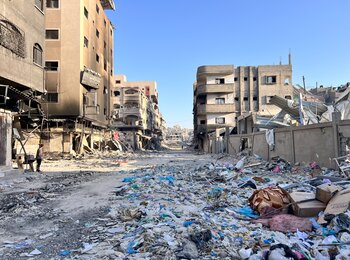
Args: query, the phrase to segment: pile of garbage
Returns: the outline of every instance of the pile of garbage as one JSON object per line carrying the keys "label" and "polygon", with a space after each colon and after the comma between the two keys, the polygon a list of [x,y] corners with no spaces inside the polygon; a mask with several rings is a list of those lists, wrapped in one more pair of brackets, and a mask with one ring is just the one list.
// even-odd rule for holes
{"label": "pile of garbage", "polygon": [[[218,258],[261,259],[346,259],[350,254],[350,212],[348,208],[350,199],[349,192],[350,183],[335,177],[336,172],[320,168],[314,163],[304,166],[294,166],[279,158],[267,163],[256,157],[244,157],[234,163],[217,162],[203,166],[169,166],[165,165],[139,170],[124,172],[124,185],[115,188],[116,200],[110,210],[108,216],[115,224],[109,227],[107,231],[110,235],[109,241],[118,257],[127,257],[131,259],[163,258],[168,259],[209,259]],[[316,168],[321,177],[312,178]],[[339,187],[338,192],[334,191],[334,186]]]}
{"label": "pile of garbage", "polygon": [[[260,260],[267,259],[347,259],[350,255],[350,212],[348,208],[350,200],[350,182],[340,178],[338,172],[320,167],[314,162],[306,165],[292,164],[278,157],[268,162],[257,156],[248,156],[240,155],[239,157],[225,156],[218,157],[213,163],[202,163],[195,161],[191,164],[173,164],[153,166],[128,171],[120,170],[115,174],[122,177],[122,184],[113,190],[110,199],[110,207],[101,209],[92,217],[87,215],[81,218],[60,220],[56,223],[57,228],[41,236],[39,241],[25,240],[16,242],[10,241],[5,246],[4,255],[14,255],[24,257],[42,257],[50,253],[50,257],[74,259],[244,259]],[[65,231],[76,238],[65,244],[57,243],[63,236]],[[39,244],[51,244],[51,251]],[[39,203],[41,198],[36,195],[34,204]],[[49,190],[40,190],[42,194],[50,194]]]}

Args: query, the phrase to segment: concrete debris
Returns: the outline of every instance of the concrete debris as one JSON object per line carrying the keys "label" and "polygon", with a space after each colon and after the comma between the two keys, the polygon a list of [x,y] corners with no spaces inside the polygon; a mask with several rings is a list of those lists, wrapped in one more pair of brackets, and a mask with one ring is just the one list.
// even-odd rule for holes
{"label": "concrete debris", "polygon": [[[267,163],[257,156],[240,155],[236,156],[202,155],[205,159],[187,153],[191,160],[171,154],[151,154],[159,163],[153,163],[151,157],[141,153],[138,160],[131,158],[118,159],[114,158],[59,161],[52,161],[51,165],[71,165],[83,163],[92,171],[83,171],[42,175],[34,174],[19,183],[5,187],[5,192],[0,194],[0,231],[2,235],[0,253],[1,259],[20,259],[30,257],[35,259],[224,259],[341,259],[348,256],[350,251],[350,212],[346,206],[335,212],[333,206],[341,200],[349,204],[348,191],[350,184],[339,177],[339,172],[319,167],[315,163],[294,165],[278,157]],[[321,223],[316,212],[306,217],[298,217],[298,208],[306,201],[296,201],[292,194],[306,193],[313,195],[312,200],[317,200],[316,191],[324,188],[336,186],[342,191],[326,193],[330,198]],[[6,235],[13,227],[14,221],[23,227],[21,235]],[[98,173],[99,163],[107,165],[113,171]],[[136,164],[144,155],[144,165],[128,169],[131,163]],[[99,196],[98,189],[105,195],[99,200],[92,201],[87,194],[93,198]],[[16,190],[16,185],[27,186],[32,190]],[[313,169],[319,169],[320,176],[313,178]],[[70,195],[73,201],[66,200]]]}

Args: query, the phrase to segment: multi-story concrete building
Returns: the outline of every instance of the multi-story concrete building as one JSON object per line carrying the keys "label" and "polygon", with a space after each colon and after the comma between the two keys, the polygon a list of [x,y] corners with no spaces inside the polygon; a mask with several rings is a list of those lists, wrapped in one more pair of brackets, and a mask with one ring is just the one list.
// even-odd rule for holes
{"label": "multi-story concrete building", "polygon": [[207,134],[226,127],[236,128],[238,117],[243,116],[252,112],[261,115],[271,116],[276,114],[281,110],[268,102],[272,96],[277,95],[288,99],[292,99],[293,92],[292,81],[292,69],[291,58],[289,55],[289,64],[285,65],[244,66],[234,67],[233,65],[203,66],[199,67],[197,71],[197,78],[194,84],[194,128],[195,138],[198,143],[200,148],[206,147]]}
{"label": "multi-story concrete building", "polygon": [[63,138],[71,147],[74,137],[69,133],[83,129],[103,129],[109,125],[112,110],[109,102],[114,83],[113,78],[113,57],[114,49],[113,45],[114,29],[112,24],[106,15],[105,10],[115,10],[114,0],[81,0],[77,1],[67,0],[47,0],[46,19],[46,38],[45,45],[46,49],[45,58],[46,103],[44,109],[50,119],[54,119],[57,125],[57,120],[61,120],[63,129],[69,129],[69,131],[63,131]]}
{"label": "multi-story concrete building", "polygon": [[145,140],[149,140],[153,136],[160,136],[162,133],[162,119],[158,105],[158,96],[157,85],[155,81],[146,81],[128,82],[125,75],[115,75],[115,87],[113,91],[113,96],[110,101],[113,105],[113,119],[112,126],[120,131],[124,132],[128,136],[128,140],[136,150],[145,146]]}
{"label": "multi-story concrete building", "polygon": [[12,139],[12,120],[14,114],[15,120],[14,127],[19,129],[21,124],[32,126],[40,125],[40,120],[43,115],[40,106],[40,101],[37,97],[44,92],[44,68],[43,58],[45,46],[45,25],[46,7],[43,0],[18,0],[14,1],[4,0],[0,0],[0,152],[0,165],[10,166],[12,154],[11,147]]}
{"label": "multi-story concrete building", "polygon": [[20,110],[18,101],[25,101],[26,106],[31,99],[31,106],[37,106],[39,101],[34,98],[44,92],[44,66],[43,59],[45,44],[45,36],[44,32],[45,24],[45,9],[44,0],[20,0],[16,1],[0,0],[0,96],[0,106],[11,110],[22,111],[23,107]]}

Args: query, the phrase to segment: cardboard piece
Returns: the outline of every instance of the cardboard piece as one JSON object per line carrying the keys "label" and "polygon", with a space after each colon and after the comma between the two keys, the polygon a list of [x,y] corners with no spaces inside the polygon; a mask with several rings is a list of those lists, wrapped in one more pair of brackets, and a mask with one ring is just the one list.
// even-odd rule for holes
{"label": "cardboard piece", "polygon": [[[293,202],[294,203],[292,207],[293,207],[293,211],[296,216],[303,217],[314,217],[316,216],[322,211],[326,208],[326,204],[315,199],[315,195],[314,193],[304,192],[293,192],[289,194],[292,203]],[[312,201],[303,202],[301,202],[306,200],[310,200]]]}
{"label": "cardboard piece", "polygon": [[343,189],[339,186],[332,184],[322,184],[324,185],[317,186],[316,193],[316,199],[326,204],[327,204],[336,193],[342,190]]}

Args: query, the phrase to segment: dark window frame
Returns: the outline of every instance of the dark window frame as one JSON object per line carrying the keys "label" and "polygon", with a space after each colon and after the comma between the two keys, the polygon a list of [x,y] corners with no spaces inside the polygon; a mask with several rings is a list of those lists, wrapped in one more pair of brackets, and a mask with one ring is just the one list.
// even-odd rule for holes
{"label": "dark window frame", "polygon": [[[46,29],[45,32],[45,39],[48,40],[60,40],[60,30],[58,29]],[[51,33],[56,32],[57,32],[57,38],[53,38],[52,35],[52,33],[51,36],[50,35],[50,34],[47,33]],[[53,34],[54,36],[56,35],[54,34]],[[50,36],[50,38],[48,37],[49,36]]]}
{"label": "dark window frame", "polygon": [[35,43],[33,47],[33,63],[37,65],[42,66],[43,62],[43,50],[41,46],[37,43]]}

